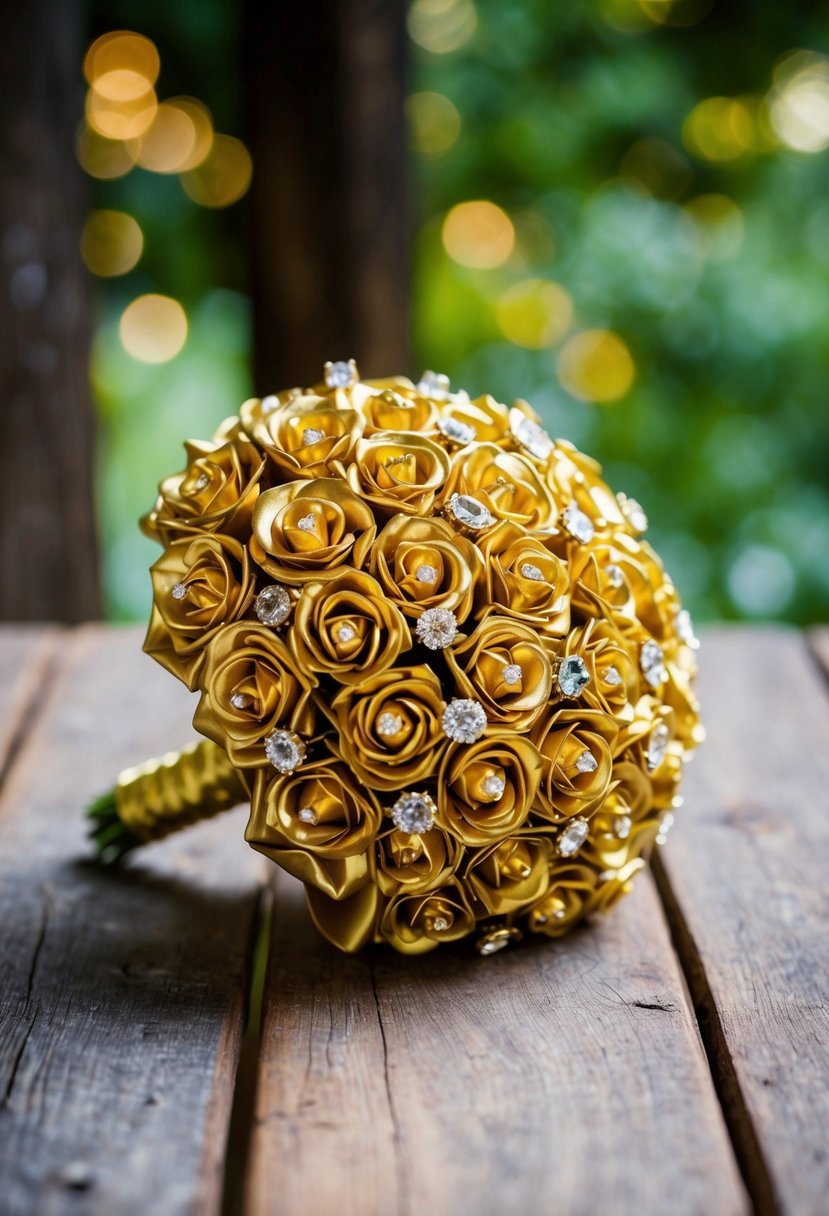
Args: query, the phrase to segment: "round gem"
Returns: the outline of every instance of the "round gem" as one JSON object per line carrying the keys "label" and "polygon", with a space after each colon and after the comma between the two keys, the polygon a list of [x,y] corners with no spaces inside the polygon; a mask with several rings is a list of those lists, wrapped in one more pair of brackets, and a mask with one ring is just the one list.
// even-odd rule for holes
{"label": "round gem", "polygon": [[502,678],[507,685],[514,685],[520,682],[523,676],[523,669],[519,664],[515,663],[506,664],[502,673]]}
{"label": "round gem", "polygon": [[432,650],[438,650],[443,649],[451,645],[458,633],[456,616],[450,610],[443,608],[431,608],[424,611],[419,618],[416,625],[416,633],[419,641]]}
{"label": "round gem", "polygon": [[662,649],[652,638],[643,644],[640,654],[640,664],[646,680],[653,688],[657,688],[667,677],[667,673],[664,663],[664,655]]}
{"label": "round gem", "polygon": [[544,429],[531,419],[523,417],[514,425],[513,434],[518,443],[537,459],[546,460],[549,456],[553,449],[553,441]]}
{"label": "round gem", "polygon": [[272,413],[279,407],[280,403],[278,396],[274,395],[268,395],[261,400],[260,408],[262,413],[266,415]]}
{"label": "round gem", "polygon": [[476,944],[477,951],[483,956],[488,956],[498,952],[508,946],[510,942],[519,940],[520,935],[515,929],[504,928],[493,931],[480,939]]}
{"label": "round gem", "polygon": [[390,737],[399,733],[404,725],[403,718],[397,713],[386,711],[378,716],[376,729],[378,734],[385,737]]}
{"label": "round gem", "polygon": [[670,730],[665,722],[660,721],[654,727],[649,738],[646,756],[648,770],[653,771],[660,766],[665,757],[670,739]]}
{"label": "round gem", "polygon": [[259,620],[264,624],[270,626],[278,626],[285,622],[290,614],[292,607],[292,601],[286,589],[280,585],[275,584],[265,587],[258,595],[254,603],[254,610]]}
{"label": "round gem", "polygon": [[537,566],[531,563],[524,563],[520,568],[520,572],[524,578],[534,581],[544,581],[544,574]]}
{"label": "round gem", "polygon": [[623,840],[629,837],[632,826],[632,820],[629,815],[624,814],[615,816],[613,823],[614,833],[618,838]]}
{"label": "round gem", "polygon": [[308,532],[312,532],[315,530],[316,522],[314,514],[311,513],[299,519],[297,525],[300,529]]}
{"label": "round gem", "polygon": [[434,566],[425,563],[416,568],[415,576],[417,581],[425,583],[433,583],[437,577],[437,572]]}
{"label": "round gem", "polygon": [[178,601],[182,600],[188,595],[188,588],[186,583],[182,582],[177,582],[172,586],[170,594],[171,594],[172,598]]}
{"label": "round gem", "polygon": [[560,662],[557,673],[557,683],[562,696],[569,698],[577,698],[582,691],[591,680],[584,661],[578,656],[568,656]]}
{"label": "round gem", "polygon": [[450,380],[446,374],[425,370],[417,386],[418,392],[435,400],[446,400],[449,395]]}
{"label": "round gem", "polygon": [[298,735],[291,731],[279,729],[272,732],[265,740],[265,752],[268,760],[278,771],[284,774],[290,774],[301,765],[305,758],[306,752],[305,744]]}
{"label": "round gem", "polygon": [[448,919],[442,915],[438,915],[432,919],[432,931],[443,932],[450,928],[450,923]]}
{"label": "round gem", "polygon": [[648,518],[640,503],[635,498],[630,498],[623,494],[618,494],[617,499],[622,512],[632,529],[640,534],[648,529]]}
{"label": "round gem", "polygon": [[317,428],[309,427],[303,430],[302,440],[304,445],[308,446],[316,443],[325,438],[325,432]]}
{"label": "round gem", "polygon": [[576,761],[576,768],[579,773],[585,774],[597,771],[598,767],[598,762],[592,753],[588,748],[581,752]]}
{"label": "round gem", "polygon": [[611,587],[615,589],[621,588],[624,583],[624,578],[623,573],[619,566],[615,564],[611,564],[606,567],[605,574],[608,582]]}
{"label": "round gem", "polygon": [[611,666],[606,669],[604,676],[604,681],[608,686],[615,687],[623,683],[623,678],[618,670],[615,666]]}
{"label": "round gem", "polygon": [[399,830],[408,834],[419,834],[430,830],[433,826],[436,814],[436,807],[431,797],[425,793],[407,792],[400,796],[391,808],[390,814],[395,825]]}
{"label": "round gem", "polygon": [[481,788],[486,797],[495,800],[499,799],[502,797],[506,787],[506,781],[503,774],[497,774],[493,773],[484,778]]}
{"label": "round gem", "polygon": [[486,730],[487,718],[483,706],[473,699],[453,699],[444,710],[441,721],[442,728],[447,737],[457,742],[470,744],[477,740]]}
{"label": "round gem", "polygon": [[472,496],[453,492],[448,503],[448,509],[457,522],[473,530],[480,530],[490,527],[494,522],[494,518],[486,506]]}
{"label": "round gem", "polygon": [[301,822],[312,826],[318,824],[319,818],[317,811],[311,806],[304,806],[298,810],[297,817]]}
{"label": "round gem", "polygon": [[193,486],[194,493],[199,493],[208,487],[210,482],[210,478],[207,472],[201,472]]}
{"label": "round gem", "polygon": [[475,427],[451,416],[438,420],[437,426],[440,432],[451,441],[461,446],[469,444],[476,438],[477,434]]}
{"label": "round gem", "polygon": [[238,710],[245,710],[251,707],[253,703],[253,697],[245,692],[238,691],[231,694],[230,702],[233,707]]}
{"label": "round gem", "polygon": [[675,629],[681,641],[694,650],[699,648],[699,642],[696,636],[692,619],[690,614],[687,609],[679,609],[676,614],[675,619]]}
{"label": "round gem", "polygon": [[579,508],[574,504],[570,504],[564,511],[562,515],[562,524],[571,537],[581,543],[588,543],[595,537],[595,527],[589,517]]}
{"label": "round gem", "polygon": [[328,386],[334,388],[342,388],[349,387],[357,381],[357,369],[354,360],[330,362],[325,365],[325,381]]}
{"label": "round gem", "polygon": [[356,636],[356,630],[350,623],[343,623],[338,626],[336,633],[337,639],[340,643],[345,644],[353,640]]}
{"label": "round gem", "polygon": [[578,852],[587,839],[589,828],[588,822],[584,819],[579,818],[570,822],[559,837],[557,844],[558,853],[562,856],[571,856]]}

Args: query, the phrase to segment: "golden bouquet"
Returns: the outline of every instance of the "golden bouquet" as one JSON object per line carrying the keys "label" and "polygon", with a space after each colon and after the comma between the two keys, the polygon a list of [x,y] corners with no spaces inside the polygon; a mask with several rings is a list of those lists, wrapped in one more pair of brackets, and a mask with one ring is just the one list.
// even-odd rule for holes
{"label": "golden bouquet", "polygon": [[207,741],[122,775],[114,794],[92,806],[93,832],[106,858],[242,801],[250,801],[247,841],[305,883],[311,916],[324,935],[346,951],[377,940],[414,954],[473,933],[481,953],[491,953],[527,932],[555,937],[625,893],[672,821],[684,758],[702,736],[692,688],[696,644],[690,620],[653,550],[640,538],[648,523],[638,502],[609,491],[595,462],[544,431],[530,406],[452,392],[444,376],[361,382],[353,362],[326,365],[324,383],[246,402],[209,442],[187,443],[187,468],[161,482],[159,500],[142,525],[165,549],[152,569],[154,604],[144,649],[199,696],[193,723]]}

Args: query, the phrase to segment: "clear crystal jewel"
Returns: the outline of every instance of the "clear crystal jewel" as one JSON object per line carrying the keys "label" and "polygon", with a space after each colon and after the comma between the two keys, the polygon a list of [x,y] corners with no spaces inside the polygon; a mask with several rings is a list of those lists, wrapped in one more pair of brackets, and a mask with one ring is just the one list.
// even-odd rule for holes
{"label": "clear crystal jewel", "polygon": [[357,381],[357,369],[354,360],[333,362],[325,364],[325,381],[328,386],[334,388],[342,388],[349,387]]}
{"label": "clear crystal jewel", "polygon": [[646,753],[647,767],[649,771],[655,771],[661,764],[665,757],[670,739],[670,730],[665,722],[661,721],[656,724],[651,732]]}
{"label": "clear crystal jewel", "polygon": [[417,567],[415,574],[416,580],[420,582],[429,583],[434,582],[437,577],[437,572],[434,566],[425,563]]}
{"label": "clear crystal jewel", "polygon": [[559,665],[557,673],[557,682],[559,690],[564,697],[571,698],[578,697],[589,682],[590,678],[586,665],[580,657],[571,655],[564,658]]}
{"label": "clear crystal jewel", "polygon": [[443,649],[451,645],[458,633],[456,616],[450,610],[443,608],[431,608],[424,611],[419,618],[416,625],[416,633],[419,641],[432,650],[438,650]]}
{"label": "clear crystal jewel", "polygon": [[531,563],[523,563],[520,568],[520,572],[522,576],[530,580],[540,582],[544,581],[544,574],[537,566]]}
{"label": "clear crystal jewel", "polygon": [[398,734],[404,725],[404,720],[399,714],[389,711],[380,714],[377,720],[376,730],[379,735],[386,737],[390,737]]}
{"label": "clear crystal jewel", "polygon": [[446,400],[449,395],[450,380],[446,374],[425,370],[417,386],[418,392],[435,400]]}
{"label": "clear crystal jewel", "polygon": [[494,518],[486,506],[472,496],[453,492],[448,503],[448,508],[452,516],[461,524],[474,530],[480,530],[491,526],[494,522]]}
{"label": "clear crystal jewel", "polygon": [[664,662],[664,655],[662,649],[652,638],[643,644],[640,654],[640,664],[646,680],[653,688],[657,688],[667,677],[667,672]]}
{"label": "clear crystal jewel", "polygon": [[436,807],[431,797],[426,793],[408,792],[401,795],[391,808],[390,815],[395,825],[399,830],[408,834],[419,834],[430,830],[433,826],[436,814]]}
{"label": "clear crystal jewel", "polygon": [[648,518],[640,503],[635,499],[620,493],[616,497],[622,512],[633,530],[639,533],[644,533],[648,527]]}
{"label": "clear crystal jewel", "polygon": [[588,749],[584,749],[577,758],[575,768],[582,774],[597,772],[598,766],[598,762],[591,751]]}
{"label": "clear crystal jewel", "polygon": [[518,443],[538,459],[545,461],[553,449],[553,441],[544,429],[531,419],[522,417],[513,427],[513,434]]}
{"label": "clear crystal jewel", "polygon": [[609,584],[612,588],[617,589],[621,588],[624,583],[624,577],[621,568],[615,564],[611,564],[606,567],[605,572],[606,577]]}
{"label": "clear crystal jewel", "polygon": [[523,676],[523,669],[518,663],[511,663],[504,666],[502,674],[504,682],[508,685],[513,685],[519,683]]}
{"label": "clear crystal jewel", "polygon": [[292,610],[292,601],[286,589],[280,585],[274,584],[266,587],[258,594],[254,603],[254,610],[259,620],[264,624],[270,626],[279,626],[286,621]]}
{"label": "clear crystal jewel", "polygon": [[195,493],[199,493],[208,487],[210,483],[210,476],[205,472],[201,472],[194,484],[193,489]]}
{"label": "clear crystal jewel", "polygon": [[317,428],[310,427],[303,429],[302,440],[303,444],[307,446],[314,444],[325,438],[325,432]]}
{"label": "clear crystal jewel", "polygon": [[450,927],[450,923],[447,918],[441,915],[438,915],[432,919],[432,931],[442,932],[445,931]]}
{"label": "clear crystal jewel", "polygon": [[265,752],[268,760],[278,771],[284,774],[289,774],[302,764],[306,755],[305,744],[298,735],[291,731],[278,728],[265,738]]}
{"label": "clear crystal jewel", "polygon": [[498,952],[508,946],[511,939],[506,935],[497,936],[493,935],[479,943],[478,947],[478,952],[483,956],[488,956]]}
{"label": "clear crystal jewel", "polygon": [[558,837],[557,850],[561,856],[571,856],[578,852],[587,839],[589,828],[588,822],[584,819],[579,818],[571,821]]}
{"label": "clear crystal jewel", "polygon": [[482,735],[487,725],[487,718],[483,705],[472,699],[453,699],[444,710],[441,721],[442,729],[447,736],[457,742],[464,743],[472,743]]}
{"label": "clear crystal jewel", "polygon": [[297,526],[302,530],[309,532],[314,532],[316,525],[316,521],[313,513],[309,513],[309,514],[300,518],[297,522]]}
{"label": "clear crystal jewel", "polygon": [[262,399],[260,405],[261,412],[266,415],[272,413],[280,406],[280,402],[278,396],[271,394]]}
{"label": "clear crystal jewel", "polygon": [[170,593],[173,599],[179,601],[184,599],[188,594],[188,587],[186,583],[182,582],[176,582],[171,588]]}
{"label": "clear crystal jewel", "polygon": [[669,832],[675,822],[675,818],[672,812],[666,812],[661,815],[659,822],[658,831],[656,838],[656,843],[661,845],[665,843]]}
{"label": "clear crystal jewel", "polygon": [[628,838],[630,834],[632,826],[632,820],[630,816],[625,814],[615,816],[613,823],[614,833],[618,838],[623,840]]}
{"label": "clear crystal jewel", "polygon": [[319,818],[317,811],[311,806],[304,806],[297,811],[297,818],[302,822],[311,826],[318,824]]}
{"label": "clear crystal jewel", "polygon": [[233,707],[238,710],[245,710],[251,707],[253,703],[253,697],[249,694],[238,691],[231,694],[230,702]]}
{"label": "clear crystal jewel", "polygon": [[679,609],[676,614],[675,619],[675,627],[677,634],[683,643],[692,649],[699,649],[699,641],[696,637],[692,618],[687,609]]}
{"label": "clear crystal jewel", "polygon": [[350,623],[343,623],[338,626],[336,633],[337,639],[340,643],[345,644],[353,640],[356,636],[356,630]]}
{"label": "clear crystal jewel", "polygon": [[564,511],[562,515],[562,524],[571,537],[581,543],[588,543],[595,537],[595,528],[590,518],[579,508],[574,504],[570,504]]}
{"label": "clear crystal jewel", "polygon": [[489,774],[482,782],[481,788],[486,797],[496,800],[501,798],[506,788],[506,782],[505,777],[501,774]]}
{"label": "clear crystal jewel", "polygon": [[604,676],[604,682],[611,687],[616,687],[623,683],[623,678],[618,670],[615,666],[611,666],[606,669]]}
{"label": "clear crystal jewel", "polygon": [[451,416],[438,420],[438,430],[447,438],[453,442],[463,446],[468,444],[475,440],[477,433],[473,426]]}

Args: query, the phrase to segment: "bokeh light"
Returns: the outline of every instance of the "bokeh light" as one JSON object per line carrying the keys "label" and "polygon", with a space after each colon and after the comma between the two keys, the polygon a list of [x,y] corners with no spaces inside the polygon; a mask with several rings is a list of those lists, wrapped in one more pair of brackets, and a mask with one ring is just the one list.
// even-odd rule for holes
{"label": "bokeh light", "polygon": [[138,138],[150,127],[157,109],[157,98],[154,88],[143,78],[129,71],[114,71],[106,74],[102,80],[107,89],[106,93],[98,90],[98,80],[87,92],[85,110],[88,123],[98,134],[113,140],[129,140]]}
{"label": "bokeh light", "polygon": [[530,278],[514,285],[501,296],[496,305],[497,321],[504,336],[515,344],[531,349],[541,349],[554,345],[565,334],[571,323],[573,315],[573,302],[567,291],[558,283],[537,278]]}
{"label": "bokeh light", "polygon": [[81,240],[81,253],[84,263],[91,272],[102,277],[112,277],[128,273],[139,261],[143,248],[143,236],[140,226],[132,216],[124,212],[104,209],[91,212],[83,228]]}
{"label": "bokeh light", "polygon": [[602,403],[614,401],[624,396],[632,385],[635,375],[635,364],[629,349],[620,336],[612,331],[597,328],[583,331],[568,339],[562,348],[558,360],[558,376],[563,387],[572,395],[583,400]]}
{"label": "bokeh light", "polygon": [[477,26],[477,13],[472,0],[414,0],[408,15],[408,30],[413,41],[428,51],[439,54],[449,53],[462,47],[475,33]]}
{"label": "bokeh light", "polygon": [[78,160],[85,171],[92,177],[103,180],[117,179],[124,176],[134,167],[137,145],[113,140],[101,135],[86,123],[83,123],[78,132],[75,147]]}
{"label": "bokeh light", "polygon": [[196,130],[192,117],[181,108],[171,103],[163,102],[157,107],[152,121],[140,141],[137,163],[145,169],[164,174],[180,172],[192,156],[196,142]]}
{"label": "bokeh light", "polygon": [[459,264],[474,269],[494,269],[504,264],[512,253],[515,241],[515,229],[509,217],[498,205],[486,200],[476,200],[460,203],[451,208],[444,220],[442,231],[443,246],[451,259]]}
{"label": "bokeh light", "polygon": [[435,158],[442,156],[456,143],[462,128],[462,119],[456,107],[448,97],[435,92],[422,92],[409,95],[406,104],[406,112],[410,124],[412,143],[416,152],[424,157]]}
{"label": "bokeh light", "polygon": [[829,59],[813,52],[799,51],[785,56],[778,65],[775,74],[775,84],[770,97],[770,114],[772,127],[779,140],[790,149],[807,153],[817,153],[829,147]]}
{"label": "bokeh light", "polygon": [[727,260],[738,253],[743,242],[745,227],[742,209],[734,200],[722,194],[710,193],[695,197],[685,204],[685,210],[694,221],[700,247],[704,255],[715,260]]}
{"label": "bokeh light", "polygon": [[209,153],[199,166],[182,174],[181,179],[184,190],[191,199],[203,206],[213,208],[226,207],[241,198],[249,188],[252,175],[252,162],[250,154],[244,144],[234,137],[219,134],[214,137]]}
{"label": "bokeh light", "polygon": [[696,105],[688,115],[683,125],[682,137],[687,149],[700,159],[716,163],[732,161],[751,152],[755,143],[755,124],[751,108],[743,99],[720,96],[705,99]]}
{"label": "bokeh light", "polygon": [[183,113],[192,123],[194,134],[192,150],[179,164],[177,171],[182,172],[194,169],[204,162],[210,151],[215,137],[212,117],[207,107],[197,99],[192,97],[183,96],[169,99],[166,104]]}
{"label": "bokeh light", "polygon": [[90,85],[98,87],[102,77],[113,72],[129,71],[142,78],[149,86],[156,82],[160,68],[160,56],[154,44],[148,37],[129,31],[118,30],[106,33],[96,39],[90,46],[85,56],[83,68],[85,77]]}
{"label": "bokeh light", "polygon": [[119,325],[119,334],[125,350],[134,358],[142,362],[154,364],[164,363],[174,358],[182,349],[187,338],[188,324],[185,310],[179,302],[167,296],[151,293],[135,298],[122,313]]}
{"label": "bokeh light", "polygon": [[714,0],[638,0],[642,11],[655,25],[665,25],[675,27],[689,27],[697,24],[709,13]]}
{"label": "bokeh light", "polygon": [[676,148],[666,141],[657,137],[645,137],[634,142],[624,154],[620,167],[622,176],[643,186],[653,197],[674,200],[682,198],[692,184],[693,171],[686,157]]}

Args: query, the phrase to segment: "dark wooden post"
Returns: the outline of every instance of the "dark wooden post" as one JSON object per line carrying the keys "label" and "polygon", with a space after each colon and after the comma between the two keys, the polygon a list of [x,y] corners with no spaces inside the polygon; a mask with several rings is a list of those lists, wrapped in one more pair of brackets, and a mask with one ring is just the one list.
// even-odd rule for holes
{"label": "dark wooden post", "polygon": [[0,53],[0,385],[0,618],[76,621],[100,615],[98,560],[92,496],[92,414],[88,384],[89,331],[87,285],[78,250],[84,203],[82,175],[73,153],[74,129],[82,113],[81,73],[83,5],[77,0],[29,0],[24,4],[5,5]]}
{"label": "dark wooden post", "polygon": [[380,375],[407,369],[409,270],[405,115],[405,0],[301,0],[264,5],[247,0],[245,42],[250,135],[255,163],[250,212],[250,241],[255,323],[255,368],[257,391],[266,392],[291,383],[308,383],[320,377],[323,360],[356,357],[363,375]]}

